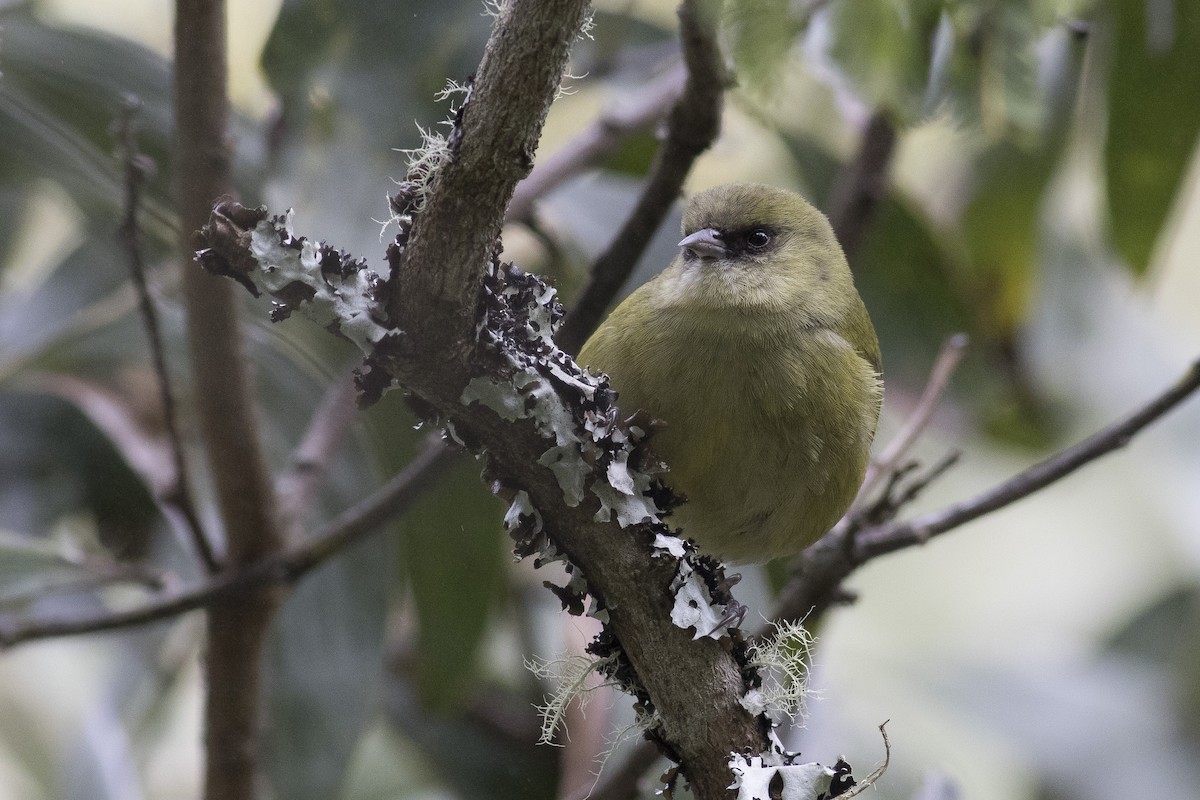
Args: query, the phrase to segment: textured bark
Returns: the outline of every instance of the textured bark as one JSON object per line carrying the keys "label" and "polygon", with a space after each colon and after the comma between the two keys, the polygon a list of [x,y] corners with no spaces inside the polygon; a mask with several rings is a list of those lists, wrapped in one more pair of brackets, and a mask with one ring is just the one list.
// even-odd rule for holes
{"label": "textured bark", "polygon": [[[228,112],[226,89],[225,13],[224,0],[177,0],[175,25],[176,193],[184,238],[181,242],[192,390],[225,532],[224,569],[236,569],[279,552],[283,544],[276,519],[273,489],[261,448],[251,381],[231,284],[204,273],[192,262],[191,234],[205,222],[215,198],[230,191],[230,156],[226,135]],[[205,797],[211,800],[250,800],[262,794],[258,759],[263,721],[263,702],[260,689],[263,644],[280,590],[273,586],[212,606],[209,612],[206,668],[205,737],[206,750]]]}
{"label": "textured bark", "polygon": [[473,339],[476,303],[485,268],[498,242],[504,214],[517,183],[530,173],[543,122],[563,74],[569,50],[589,9],[587,0],[512,0],[502,4],[501,16],[494,29],[455,133],[451,136],[452,160],[437,172],[429,202],[416,219],[391,303],[392,318],[426,329],[443,355],[465,364]]}
{"label": "textured bark", "polygon": [[[387,361],[388,372],[402,385],[422,397],[489,453],[492,472],[528,492],[555,542],[586,575],[590,588],[607,599],[613,631],[662,719],[659,734],[680,759],[698,798],[725,798],[732,778],[727,762],[731,751],[763,752],[769,748],[763,724],[739,704],[745,690],[741,669],[724,644],[705,638],[697,640],[672,623],[669,587],[676,566],[667,559],[651,559],[647,537],[615,523],[596,523],[594,502],[568,507],[555,475],[537,462],[547,449],[547,440],[528,423],[513,424],[477,404],[462,408],[462,389],[473,375],[500,373],[501,365],[484,363],[474,344],[481,280],[497,241],[506,206],[518,181],[530,171],[544,118],[561,79],[570,46],[588,9],[582,0],[512,0],[494,30],[459,125],[451,139],[457,150],[437,174],[429,203],[417,217],[393,287],[390,318],[405,334]],[[675,135],[684,140],[700,135],[700,150],[710,141],[710,131],[689,131],[681,124]]]}
{"label": "textured bark", "polygon": [[[727,763],[732,752],[762,753],[769,749],[765,720],[749,713],[740,705],[748,679],[730,640],[697,639],[671,621],[672,584],[680,564],[672,557],[655,557],[650,526],[595,521],[598,504],[593,496],[571,507],[556,476],[538,461],[555,442],[527,419],[514,422],[479,403],[463,406],[463,389],[473,377],[488,376],[503,384],[512,367],[502,353],[479,345],[477,332],[485,274],[491,264],[505,210],[517,182],[529,172],[544,119],[588,6],[580,0],[514,0],[504,5],[472,88],[449,138],[450,153],[433,176],[428,199],[390,258],[391,276],[382,299],[392,332],[371,350],[369,382],[380,388],[376,368],[426,403],[430,412],[453,422],[456,433],[488,454],[489,472],[499,483],[525,490],[555,544],[586,577],[588,590],[601,599],[611,619],[609,630],[626,662],[624,678],[655,711],[653,735],[680,763],[698,798],[726,798],[733,776]],[[262,216],[227,205],[216,208],[206,235],[205,265],[250,284],[246,271],[254,266],[247,233]],[[565,398],[550,395],[536,402],[560,406],[568,418],[572,413]],[[321,256],[330,276],[355,267],[343,263],[341,267]]]}

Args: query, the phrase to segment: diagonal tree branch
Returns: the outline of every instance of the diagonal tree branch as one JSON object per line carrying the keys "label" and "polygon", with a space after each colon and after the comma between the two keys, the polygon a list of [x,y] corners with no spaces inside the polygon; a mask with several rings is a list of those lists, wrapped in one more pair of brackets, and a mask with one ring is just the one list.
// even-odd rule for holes
{"label": "diagonal tree branch", "polygon": [[594,263],[589,280],[558,334],[557,342],[565,352],[575,354],[600,321],[606,309],[629,275],[678,196],[695,159],[711,146],[719,133],[724,89],[730,81],[717,41],[716,32],[721,4],[702,0],[685,0],[679,8],[681,39],[687,78],[683,92],[670,111],[666,138],[656,154],[645,185],[633,210],[606,250]]}
{"label": "diagonal tree branch", "polygon": [[1200,389],[1200,360],[1196,360],[1182,377],[1174,384],[1123,421],[1100,431],[1072,447],[1066,449],[1018,474],[1011,479],[971,499],[903,523],[894,523],[875,529],[862,531],[855,539],[855,557],[862,562],[872,558],[925,542],[932,538],[1026,497],[1075,471],[1086,464],[1125,446],[1140,432]]}
{"label": "diagonal tree branch", "polygon": [[114,630],[161,621],[266,587],[293,583],[381,527],[401,513],[426,489],[438,480],[453,460],[455,453],[437,439],[431,439],[419,455],[400,472],[369,497],[349,508],[319,528],[305,544],[234,571],[222,572],[197,585],[164,594],[135,609],[70,618],[44,619],[10,622],[0,615],[0,649],[49,638]]}
{"label": "diagonal tree branch", "polygon": [[803,552],[792,579],[782,593],[774,616],[778,619],[816,621],[838,600],[841,583],[859,567],[877,557],[919,544],[1028,496],[1063,478],[1085,465],[1126,445],[1141,431],[1200,390],[1200,360],[1196,360],[1179,380],[1125,419],[1027,469],[978,496],[906,522],[892,522],[855,532],[852,526],[838,527]]}
{"label": "diagonal tree branch", "polygon": [[[474,80],[457,113],[454,127],[425,201],[413,218],[412,229],[394,272],[388,309],[390,318],[421,327],[434,337],[442,356],[466,364],[473,346],[475,313],[484,270],[496,248],[505,211],[517,183],[529,174],[550,101],[560,85],[570,48],[589,9],[586,0],[513,0],[498,4],[496,24]],[[502,96],[505,103],[492,102]]]}

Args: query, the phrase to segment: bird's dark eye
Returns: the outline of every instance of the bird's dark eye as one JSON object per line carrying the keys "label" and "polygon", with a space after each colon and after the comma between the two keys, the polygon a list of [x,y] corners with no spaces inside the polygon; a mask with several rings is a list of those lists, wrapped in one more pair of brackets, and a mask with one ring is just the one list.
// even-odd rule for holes
{"label": "bird's dark eye", "polygon": [[745,240],[748,247],[754,250],[759,250],[767,246],[771,240],[770,233],[765,230],[759,229],[748,232]]}

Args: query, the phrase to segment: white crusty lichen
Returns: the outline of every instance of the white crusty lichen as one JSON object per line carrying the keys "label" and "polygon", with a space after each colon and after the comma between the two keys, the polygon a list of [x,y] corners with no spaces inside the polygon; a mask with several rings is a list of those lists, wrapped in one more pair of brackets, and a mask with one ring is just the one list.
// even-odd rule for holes
{"label": "white crusty lichen", "polygon": [[674,601],[671,613],[672,622],[677,626],[684,629],[694,628],[693,640],[705,637],[719,639],[727,633],[728,626],[735,620],[724,605],[714,602],[706,582],[696,571],[689,561],[683,559],[671,585],[671,591]]}
{"label": "white crusty lichen", "polygon": [[[392,330],[374,319],[378,303],[373,293],[380,278],[362,262],[353,262],[344,254],[304,238],[297,239],[292,230],[293,211],[289,209],[283,216],[260,221],[251,232],[250,251],[258,265],[255,281],[265,292],[277,297],[297,294],[295,286],[308,287],[301,299],[290,304],[289,310],[298,310],[322,326],[333,327],[368,354]],[[322,269],[326,259],[336,262],[331,270]]]}
{"label": "white crusty lichen", "polygon": [[[655,527],[654,556],[674,558],[676,571],[670,587],[674,598],[671,620],[679,627],[694,630],[695,637],[721,638],[741,612],[720,579],[715,562],[701,557],[692,545],[671,534],[660,518],[666,510],[658,503],[670,495],[656,480],[661,464],[638,468],[635,454],[648,432],[633,421],[620,421],[606,377],[582,370],[554,344],[553,333],[561,312],[553,288],[513,268],[495,264],[484,281],[483,311],[477,326],[477,338],[507,363],[499,376],[493,371],[470,380],[459,398],[464,405],[479,403],[508,421],[531,420],[548,445],[537,461],[552,471],[567,506],[579,506],[589,495],[599,502],[593,518],[600,523],[615,519],[622,528],[650,522]],[[527,531],[513,531],[519,557],[540,552],[543,559],[560,557],[558,553],[540,550],[553,547],[545,536],[534,537]],[[580,613],[586,588],[575,573],[569,586],[555,588],[566,606]]]}
{"label": "white crusty lichen", "polygon": [[884,759],[869,775],[860,781],[854,779],[851,766],[844,758],[839,758],[832,768],[818,763],[796,763],[799,753],[786,753],[775,734],[770,735],[771,747],[767,753],[757,755],[731,754],[728,763],[732,779],[729,788],[737,791],[737,800],[771,800],[776,797],[785,800],[850,800],[874,786],[887,771],[890,761],[890,746],[884,721],[879,727],[884,747]]}
{"label": "white crusty lichen", "polygon": [[518,332],[527,347],[517,347],[493,334],[498,322],[484,313],[476,331],[481,338],[490,338],[493,346],[509,363],[510,371],[507,377],[478,376],[470,380],[459,399],[464,405],[479,402],[506,420],[531,419],[539,432],[554,443],[539,457],[539,463],[553,471],[568,506],[575,507],[583,501],[596,463],[607,462],[604,479],[593,480],[589,490],[601,503],[595,519],[602,522],[614,518],[624,527],[653,520],[661,511],[650,496],[652,477],[629,467],[628,460],[633,446],[628,431],[614,424],[614,419],[596,410],[584,410],[582,425],[575,411],[561,396],[572,392],[584,405],[595,401],[596,379],[575,366],[552,342],[555,322],[556,290],[546,285],[515,287],[509,283],[497,292],[509,311],[518,294],[529,292],[521,307],[522,319]]}
{"label": "white crusty lichen", "polygon": [[514,530],[528,520],[532,526],[532,533],[539,533],[542,529],[542,519],[540,514],[532,505],[528,493],[523,490],[518,490],[515,495],[504,517],[503,524],[507,530]]}
{"label": "white crusty lichen", "polygon": [[[776,797],[782,800],[821,800],[829,796],[831,786],[836,774],[832,769],[818,763],[786,764],[780,754],[770,754],[766,756],[754,756],[750,757],[734,756],[729,759],[729,766],[734,778],[729,788],[737,791],[737,800],[771,800]],[[771,791],[774,783],[775,791]]]}
{"label": "white crusty lichen", "polygon": [[[553,472],[568,506],[574,507],[584,500],[588,477],[593,475],[593,465],[607,452],[600,445],[606,440],[629,446],[625,433],[614,429],[602,430],[579,426],[572,410],[558,397],[558,389],[542,374],[534,369],[520,366],[506,381],[484,376],[473,378],[464,389],[459,401],[466,405],[476,402],[489,408],[506,420],[531,419],[539,432],[554,442],[539,458],[538,462]],[[592,480],[590,490],[600,503],[594,519],[602,523],[615,517],[622,528],[650,521],[662,511],[650,495],[652,477],[643,472],[631,470],[628,464],[630,450],[626,447],[612,454],[603,479]],[[574,379],[571,384],[590,393],[594,388]]]}
{"label": "white crusty lichen", "polygon": [[766,713],[777,720],[785,716],[793,721],[804,715],[807,700],[810,695],[809,673],[814,636],[798,622],[775,622],[773,634],[750,646],[747,659],[750,666],[757,668],[763,679],[762,685],[747,692],[740,703],[752,714]]}

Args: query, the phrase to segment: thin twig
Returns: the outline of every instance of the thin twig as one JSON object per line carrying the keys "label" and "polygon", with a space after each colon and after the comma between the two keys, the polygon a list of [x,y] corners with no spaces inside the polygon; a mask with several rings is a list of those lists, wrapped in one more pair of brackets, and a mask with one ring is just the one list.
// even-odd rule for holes
{"label": "thin twig", "polygon": [[1128,444],[1136,434],[1168,412],[1200,388],[1200,359],[1175,384],[1122,422],[1115,424],[1023,471],[1009,480],[969,500],[909,521],[862,532],[855,538],[855,557],[860,562],[916,544],[922,544],[930,539],[1030,495],[1096,459]]}
{"label": "thin twig", "polygon": [[953,451],[937,462],[923,474],[913,476],[920,466],[918,461],[908,461],[889,472],[887,483],[877,499],[843,518],[839,526],[845,525],[849,536],[869,527],[876,527],[895,519],[900,510],[912,502],[931,484],[958,462],[961,455],[958,451]]}
{"label": "thin twig", "polygon": [[683,54],[688,76],[683,92],[669,113],[666,138],[657,152],[645,185],[636,205],[606,250],[593,264],[589,280],[575,305],[568,314],[557,336],[558,345],[568,353],[575,354],[598,324],[612,299],[626,280],[677,197],[695,159],[710,146],[719,133],[724,90],[729,80],[716,38],[717,16],[712,5],[701,0],[685,0],[679,9]]}
{"label": "thin twig", "polygon": [[[943,342],[923,392],[912,412],[901,429],[892,439],[879,456],[872,459],[855,503],[855,507],[859,506],[872,491],[883,476],[893,472],[928,425],[948,385],[950,379],[966,352],[969,340],[966,334],[958,333],[949,337]],[[854,506],[848,514],[853,513]]]}
{"label": "thin twig", "polygon": [[886,726],[890,720],[886,720],[877,727],[882,737],[884,749],[884,761],[865,778],[857,783],[848,791],[838,796],[847,800],[860,794],[877,783],[880,778],[885,774],[890,764],[890,743],[886,730]]}
{"label": "thin twig", "polygon": [[552,155],[536,165],[528,177],[517,186],[506,213],[507,221],[527,221],[532,216],[534,203],[565,181],[612,152],[629,137],[662,119],[684,91],[687,72],[680,63],[648,83],[635,94],[604,113]]}
{"label": "thin twig", "polygon": [[357,417],[356,392],[351,376],[347,374],[334,382],[329,386],[311,417],[302,439],[291,455],[289,469],[277,480],[277,491],[285,526],[290,530],[289,540],[300,541],[304,521],[311,511],[318,487],[327,470],[329,462]]}
{"label": "thin twig", "polygon": [[661,755],[656,745],[648,739],[641,739],[632,745],[619,764],[602,772],[594,787],[583,787],[570,794],[567,800],[634,800],[642,795],[640,785],[647,772],[659,761]]}
{"label": "thin twig", "polygon": [[889,523],[853,533],[835,528],[802,553],[792,579],[781,593],[775,615],[777,619],[816,621],[840,598],[842,582],[859,567],[876,557],[919,544],[1023,498],[1068,475],[1088,463],[1129,443],[1133,437],[1200,389],[1200,360],[1196,360],[1178,381],[1127,418],[1100,431],[1076,445],[1062,451],[974,498],[925,515],[909,522]]}
{"label": "thin twig", "polygon": [[414,460],[372,495],[332,519],[316,532],[310,541],[287,552],[235,571],[221,573],[203,582],[157,598],[135,609],[62,619],[34,619],[7,624],[0,617],[0,648],[8,648],[29,641],[125,628],[167,619],[227,599],[236,594],[274,584],[290,584],[380,527],[405,509],[427,488],[434,483],[453,461],[454,452],[437,440],[431,440]]}
{"label": "thin twig", "polygon": [[216,572],[220,566],[208,537],[205,533],[193,500],[182,440],[179,432],[177,408],[171,379],[167,364],[157,312],[149,290],[141,247],[141,233],[138,219],[142,186],[153,166],[138,150],[136,132],[136,116],[141,104],[136,97],[127,97],[121,110],[119,131],[124,169],[124,214],[120,231],[127,250],[129,266],[150,351],[162,408],[164,425],[175,473],[169,489],[159,493],[159,501],[178,512],[193,546],[208,572]]}

